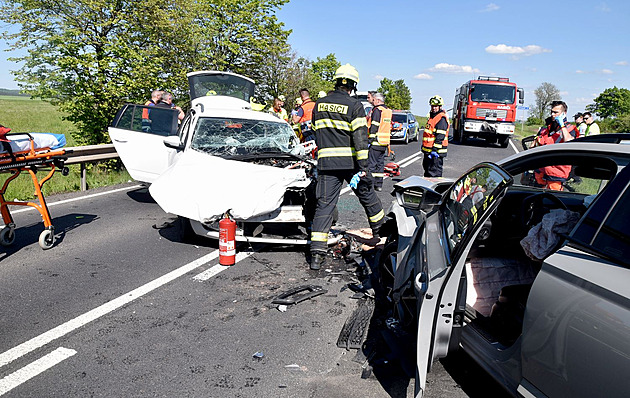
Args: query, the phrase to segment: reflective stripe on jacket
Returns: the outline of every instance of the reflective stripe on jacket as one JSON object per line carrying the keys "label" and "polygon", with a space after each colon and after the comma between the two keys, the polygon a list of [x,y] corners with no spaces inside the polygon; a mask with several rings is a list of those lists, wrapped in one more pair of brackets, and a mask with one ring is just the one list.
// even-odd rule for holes
{"label": "reflective stripe on jacket", "polygon": [[368,147],[367,132],[367,126],[364,109],[360,101],[349,96],[347,92],[336,89],[333,93],[317,101],[313,110],[312,125],[315,133],[318,150],[318,163],[317,168],[321,170],[352,170],[356,169],[367,170]]}
{"label": "reflective stripe on jacket", "polygon": [[[423,133],[422,150],[424,152],[429,153],[435,150],[440,156],[445,156],[447,152],[448,142],[448,131],[450,126],[447,114],[444,110],[440,110],[437,114],[428,120]],[[446,122],[446,129],[437,129],[437,125],[443,118]]]}
{"label": "reflective stripe on jacket", "polygon": [[373,108],[368,123],[369,134],[368,138],[371,145],[386,146],[390,145],[392,118],[392,110],[381,104]]}

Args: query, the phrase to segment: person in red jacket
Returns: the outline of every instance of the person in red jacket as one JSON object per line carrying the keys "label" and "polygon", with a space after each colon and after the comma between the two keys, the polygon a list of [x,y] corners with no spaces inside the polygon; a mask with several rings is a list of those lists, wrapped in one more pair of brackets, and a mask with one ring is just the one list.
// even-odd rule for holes
{"label": "person in red jacket", "polygon": [[[553,101],[551,105],[551,117],[546,119],[546,126],[540,129],[536,138],[535,146],[539,146],[567,142],[579,137],[579,132],[575,126],[567,122],[567,113],[568,107],[564,101]],[[572,165],[553,165],[541,168],[535,171],[534,176],[537,183],[544,188],[554,190],[563,190],[563,183],[568,180]]]}

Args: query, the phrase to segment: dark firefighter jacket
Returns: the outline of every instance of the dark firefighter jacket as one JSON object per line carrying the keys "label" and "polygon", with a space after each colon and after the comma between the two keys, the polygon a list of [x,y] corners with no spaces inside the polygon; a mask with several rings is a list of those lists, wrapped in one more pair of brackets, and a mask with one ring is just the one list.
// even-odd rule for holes
{"label": "dark firefighter jacket", "polygon": [[367,123],[364,108],[360,101],[349,96],[347,92],[336,89],[333,93],[317,101],[313,110],[312,125],[315,132],[318,151],[318,162],[317,169],[322,170],[352,170],[357,169],[367,171],[368,145]]}

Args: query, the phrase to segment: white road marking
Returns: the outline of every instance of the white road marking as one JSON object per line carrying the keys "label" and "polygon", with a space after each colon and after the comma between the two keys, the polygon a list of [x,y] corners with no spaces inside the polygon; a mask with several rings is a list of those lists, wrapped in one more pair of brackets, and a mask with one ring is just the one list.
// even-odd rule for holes
{"label": "white road marking", "polygon": [[[47,203],[47,207],[57,206],[56,205],[68,203],[100,196],[114,193],[123,191],[130,190],[142,187],[142,185],[134,185],[134,186],[116,189],[114,190],[96,193],[83,196],[75,198],[63,200],[51,203]],[[35,210],[34,208],[30,207],[25,207],[27,208],[13,211],[12,209],[11,213],[15,214],[28,211]]]}
{"label": "white road marking", "polygon": [[75,350],[60,347],[41,358],[10,374],[0,380],[0,396],[5,394],[25,382],[49,369],[77,353]]}
{"label": "white road marking", "polygon": [[515,145],[511,139],[510,138],[509,142],[515,152],[515,153],[519,153],[520,152]]}
{"label": "white road marking", "polygon": [[[226,266],[218,264],[209,269],[193,277],[193,280],[200,281],[205,281],[215,276],[221,272],[233,266]],[[251,252],[238,252],[235,257],[235,264],[248,257],[255,253]]]}
{"label": "white road marking", "polygon": [[218,257],[218,249],[208,254],[158,278],[94,309],[60,325],[0,354],[0,368],[25,355],[93,321],[170,282]]}

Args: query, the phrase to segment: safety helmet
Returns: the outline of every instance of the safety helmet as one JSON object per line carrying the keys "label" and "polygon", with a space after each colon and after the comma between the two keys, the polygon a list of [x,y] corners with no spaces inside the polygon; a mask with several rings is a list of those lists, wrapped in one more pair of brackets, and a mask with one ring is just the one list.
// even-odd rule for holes
{"label": "safety helmet", "polygon": [[277,97],[280,101],[284,101],[282,102],[286,101],[286,97],[284,95],[280,95]]}
{"label": "safety helmet", "polygon": [[208,90],[206,94],[206,96],[218,95],[217,94],[215,90],[214,90]]}
{"label": "safety helmet", "polygon": [[441,96],[437,95],[434,96],[429,99],[429,104],[432,106],[443,106],[444,104],[444,102]]}
{"label": "safety helmet", "polygon": [[296,105],[302,105],[303,102],[302,99],[298,97],[299,98],[296,98],[294,102],[295,102]]}
{"label": "safety helmet", "polygon": [[319,91],[318,96],[318,98],[322,98],[326,96],[326,92],[322,90],[323,91]]}
{"label": "safety helmet", "polygon": [[[335,72],[334,79],[350,80],[358,84],[359,82],[359,74],[357,70],[351,64],[346,64],[339,67]],[[343,84],[347,83],[342,81]]]}

